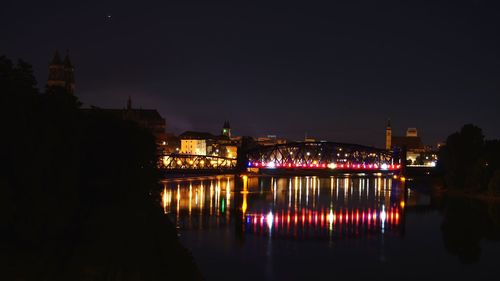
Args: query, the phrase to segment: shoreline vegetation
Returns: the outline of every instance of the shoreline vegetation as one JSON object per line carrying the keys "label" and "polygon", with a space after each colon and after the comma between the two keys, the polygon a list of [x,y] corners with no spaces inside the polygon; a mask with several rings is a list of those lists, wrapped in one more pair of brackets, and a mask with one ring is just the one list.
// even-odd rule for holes
{"label": "shoreline vegetation", "polygon": [[48,88],[41,94],[37,88],[31,65],[21,60],[15,64],[4,56],[0,56],[0,99],[3,106],[1,113],[5,134],[0,138],[2,165],[0,171],[0,259],[3,280],[199,280],[203,279],[190,254],[179,242],[175,228],[163,214],[160,205],[153,205],[160,190],[159,184],[160,174],[156,167],[156,148],[152,134],[133,123],[121,120],[95,109],[82,111],[78,99],[61,88]]}
{"label": "shoreline vegetation", "polygon": [[491,194],[483,191],[483,192],[474,191],[460,190],[448,189],[444,189],[442,192],[448,196],[456,198],[464,198],[478,200],[487,203],[500,203],[500,195],[498,194]]}
{"label": "shoreline vegetation", "polygon": [[447,138],[446,143],[439,151],[439,159],[437,167],[443,176],[444,185],[448,193],[453,196],[466,196],[471,198],[495,200],[500,199],[500,140],[485,140],[482,130],[478,127],[471,124],[468,124],[463,126],[459,132],[454,133]]}

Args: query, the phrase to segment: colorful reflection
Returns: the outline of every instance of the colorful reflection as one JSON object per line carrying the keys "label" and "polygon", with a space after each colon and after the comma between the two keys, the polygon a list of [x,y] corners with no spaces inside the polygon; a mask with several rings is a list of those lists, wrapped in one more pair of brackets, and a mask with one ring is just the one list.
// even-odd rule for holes
{"label": "colorful reflection", "polygon": [[387,230],[397,228],[400,222],[400,210],[396,207],[392,207],[386,211],[384,205],[381,209],[343,209],[317,210],[303,209],[298,212],[287,211],[283,210],[276,213],[270,212],[266,214],[262,213],[258,213],[246,214],[245,219],[246,231],[250,233],[271,233],[275,236],[295,236],[321,236],[330,235],[333,230],[337,234],[351,235],[350,234],[358,235],[371,233],[375,233],[379,230],[383,232]]}
{"label": "colorful reflection", "polygon": [[401,182],[389,177],[328,177],[324,178],[314,177],[263,177],[262,176],[225,176],[205,178],[165,181],[161,197],[163,210],[184,230],[206,228],[234,227],[235,231],[250,235],[262,235],[282,238],[361,237],[372,234],[400,233],[405,207],[404,189],[400,186]]}

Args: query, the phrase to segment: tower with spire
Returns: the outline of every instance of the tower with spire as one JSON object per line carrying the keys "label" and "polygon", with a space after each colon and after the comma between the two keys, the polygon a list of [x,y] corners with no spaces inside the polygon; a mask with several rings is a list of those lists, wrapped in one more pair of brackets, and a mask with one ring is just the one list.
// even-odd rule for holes
{"label": "tower with spire", "polygon": [[49,75],[47,83],[47,88],[63,88],[69,93],[74,94],[75,89],[74,68],[69,57],[69,54],[66,54],[64,60],[62,60],[58,51],[56,50],[53,58],[49,66]]}
{"label": "tower with spire", "polygon": [[223,125],[222,131],[222,135],[227,137],[230,138],[231,138],[231,130],[230,126],[229,121],[225,121]]}
{"label": "tower with spire", "polygon": [[391,123],[390,119],[388,119],[386,128],[385,145],[386,150],[390,150],[392,147],[392,130]]}

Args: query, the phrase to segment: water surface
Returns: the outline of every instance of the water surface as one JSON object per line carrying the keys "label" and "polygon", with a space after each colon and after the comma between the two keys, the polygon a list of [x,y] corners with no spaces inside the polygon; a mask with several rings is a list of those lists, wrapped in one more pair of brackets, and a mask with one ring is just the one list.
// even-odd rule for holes
{"label": "water surface", "polygon": [[219,176],[164,181],[162,202],[166,215],[177,225],[181,241],[191,252],[207,280],[328,280],[342,278],[346,280],[378,279],[391,280],[441,280],[446,277],[461,280],[490,280],[500,274],[499,206],[467,200],[436,198],[431,195],[429,187],[411,182],[403,183],[390,177],[378,176],[311,177]]}

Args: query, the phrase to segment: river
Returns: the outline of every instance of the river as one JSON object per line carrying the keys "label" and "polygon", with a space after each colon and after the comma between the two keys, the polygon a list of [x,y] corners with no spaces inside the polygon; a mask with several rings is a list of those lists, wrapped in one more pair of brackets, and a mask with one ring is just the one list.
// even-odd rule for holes
{"label": "river", "polygon": [[498,263],[500,255],[500,206],[462,199],[456,199],[433,195],[431,183],[404,181],[385,176],[296,177],[240,176],[225,176],[190,178],[165,180],[161,201],[165,214],[178,228],[181,243],[189,250],[207,280],[330,280],[340,278],[344,280],[396,280],[442,280],[447,277],[453,280],[491,280],[500,274]]}

